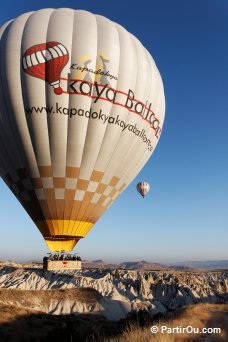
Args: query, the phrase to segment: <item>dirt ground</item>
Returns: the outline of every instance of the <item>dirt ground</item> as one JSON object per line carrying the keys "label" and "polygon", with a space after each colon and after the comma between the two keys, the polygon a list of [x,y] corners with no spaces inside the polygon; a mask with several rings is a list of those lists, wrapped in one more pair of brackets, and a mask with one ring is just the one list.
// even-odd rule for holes
{"label": "dirt ground", "polygon": [[[106,339],[107,342],[129,342],[127,341],[136,342],[174,342],[228,342],[228,304],[196,304],[185,308],[184,308],[165,314],[164,316],[156,317],[144,327],[139,327],[136,321],[131,323],[120,336]],[[181,331],[180,328],[186,327],[198,328],[202,332],[203,328],[217,329],[214,331],[210,330],[209,333],[195,333],[196,332],[190,333]],[[174,329],[174,333],[162,332],[161,328],[165,326],[170,329]],[[158,332],[153,334],[151,333],[150,329],[153,325],[158,328]],[[180,333],[176,333],[175,330],[178,326]],[[219,327],[220,331],[217,330]]]}
{"label": "dirt ground", "polygon": [[[103,297],[95,289],[89,288],[76,288],[74,289],[65,289],[41,290],[28,290],[0,289],[0,303],[5,304],[11,304],[15,305],[15,310],[13,310],[12,315],[15,311],[15,315],[18,311],[18,306],[21,307],[31,309],[35,309],[42,312],[42,307],[47,306],[51,301],[72,300],[76,300],[82,303],[94,304]],[[1,315],[0,311],[0,325],[4,319],[4,315]]]}
{"label": "dirt ground", "polygon": [[[147,312],[133,313],[128,318],[117,322],[109,321],[101,315],[97,314],[89,314],[53,315],[42,313],[42,305],[53,300],[60,300],[73,298],[85,303],[94,303],[100,298],[100,294],[93,289],[83,288],[83,289],[36,291],[0,290],[0,341],[7,342],[53,342],[92,342],[107,341],[120,342],[175,341],[203,341],[205,342],[228,341],[228,305],[218,304],[198,304],[187,307],[165,315],[157,315],[152,320]],[[157,336],[152,335],[150,331],[150,327],[155,324],[160,325],[168,325],[171,327],[180,326],[184,327],[190,325],[194,327],[221,327],[222,334],[210,336],[202,335],[197,336],[181,335],[166,335],[157,334]],[[40,311],[33,308],[30,303],[39,302]]]}

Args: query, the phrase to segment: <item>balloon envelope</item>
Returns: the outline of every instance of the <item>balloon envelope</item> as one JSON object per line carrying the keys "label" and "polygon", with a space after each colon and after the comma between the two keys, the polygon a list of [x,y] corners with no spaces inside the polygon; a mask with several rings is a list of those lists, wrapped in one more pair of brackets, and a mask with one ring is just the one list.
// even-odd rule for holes
{"label": "balloon envelope", "polygon": [[24,14],[2,26],[0,32],[0,175],[23,206],[42,234],[49,248],[54,251],[71,250],[78,241],[86,235],[100,217],[136,176],[154,151],[161,133],[164,118],[165,104],[162,80],[152,57],[136,38],[119,25],[100,15],[94,15],[88,12],[64,9],[45,9]]}
{"label": "balloon envelope", "polygon": [[140,182],[139,182],[136,187],[138,192],[140,193],[143,198],[149,191],[150,189],[150,187],[149,183],[148,183],[144,181]]}

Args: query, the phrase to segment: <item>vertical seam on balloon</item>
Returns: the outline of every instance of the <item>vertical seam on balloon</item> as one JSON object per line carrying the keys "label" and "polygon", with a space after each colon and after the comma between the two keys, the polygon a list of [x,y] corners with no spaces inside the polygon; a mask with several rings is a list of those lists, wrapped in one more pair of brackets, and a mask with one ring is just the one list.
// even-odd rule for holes
{"label": "vertical seam on balloon", "polygon": [[[13,145],[12,143],[13,149],[18,149],[19,153],[16,153],[15,157],[15,152],[13,155],[14,160],[17,155],[19,157],[18,161],[19,161],[18,169],[28,167],[27,161],[26,160],[21,152],[22,151],[22,147],[21,140],[17,138],[18,143],[16,146],[14,142]],[[27,202],[22,200],[20,196],[19,196],[21,193],[18,194],[13,191],[11,187],[10,188],[11,190],[17,198],[21,204],[30,216],[31,216],[31,210],[30,206]],[[13,133],[11,134],[15,134],[15,137],[20,137],[19,131],[16,128],[16,127],[10,118],[12,117],[8,114],[7,116],[7,120],[9,128],[11,127]],[[17,168],[15,168],[15,163],[11,161],[10,160],[11,168],[13,165],[13,173],[11,170],[9,173],[16,175],[15,180],[17,177],[20,181],[20,179],[16,172]],[[3,90],[2,91],[4,102],[6,102],[5,98],[5,94]],[[6,112],[8,112],[8,109],[6,105],[5,106]],[[8,146],[6,150],[5,148],[5,152],[7,152]],[[30,179],[30,184],[31,182],[31,177]],[[19,60],[20,64],[21,60]],[[8,138],[9,140],[9,136],[8,134]]]}
{"label": "vertical seam on balloon", "polygon": [[[38,199],[35,193],[35,191],[33,188],[33,192],[36,199],[36,208],[37,216],[39,216],[40,218],[40,219],[45,217],[40,206],[39,200]],[[35,156],[34,148],[32,140],[29,129],[29,124],[24,110],[25,119],[26,121],[29,138],[30,138],[31,146],[34,156],[34,161],[36,164],[38,174],[39,172],[38,167]],[[27,19],[25,24],[24,25],[23,32],[21,38],[21,44],[20,55],[20,59],[21,61],[23,57],[22,52],[22,44],[24,32],[25,27],[27,22],[30,17],[30,15]],[[21,89],[23,105],[24,107],[24,93],[22,85],[21,86]],[[21,84],[22,84],[22,72],[21,74],[22,67],[20,70],[20,76]],[[31,178],[31,174],[29,174],[30,181],[32,182]],[[35,218],[31,216],[31,217],[34,221]],[[35,203],[33,205],[35,208]],[[40,214],[42,216],[40,217]],[[33,14],[32,12],[31,15]],[[39,214],[38,213],[39,210]]]}
{"label": "vertical seam on balloon", "polygon": [[[32,150],[33,150],[34,157],[34,161],[36,164],[37,172],[40,176],[40,173],[37,162],[32,138],[29,129],[30,125],[27,119],[27,117],[25,111],[24,111],[26,123],[27,123],[28,134],[30,138]],[[21,38],[21,46],[20,59],[24,58],[23,57],[22,48],[22,44],[24,35],[25,27],[27,23],[30,18],[34,13],[34,11],[27,19],[25,24],[24,25],[23,32]],[[33,191],[37,201],[36,202],[38,208],[37,208],[40,212],[42,216],[42,219],[45,219],[45,217],[41,206],[39,201],[37,197],[34,188]],[[22,86],[22,74],[20,70],[21,88],[21,89],[23,105],[24,107],[25,97],[24,90]],[[30,175],[29,174],[31,180],[31,173]],[[32,216],[31,218],[34,220],[34,219]],[[41,234],[43,235],[42,232]],[[42,188],[43,190],[43,187]],[[34,205],[35,207],[35,204]],[[40,218],[41,220],[41,217]]]}
{"label": "vertical seam on balloon", "polygon": [[[5,147],[5,141],[6,140],[2,139],[2,136],[0,136],[1,145],[0,146],[2,152],[1,151],[1,156],[2,158],[2,153],[5,154],[7,158],[10,162],[10,164],[12,163],[11,158],[11,157],[7,151],[7,150]],[[3,105],[6,111],[0,111],[3,113],[8,111],[6,104],[7,101],[6,101],[3,89],[3,83],[1,73],[0,74],[0,89],[2,89],[3,97],[3,101],[1,101],[1,106],[3,102]],[[9,26],[12,25],[13,21],[6,26],[0,38],[0,51],[1,49],[2,37]],[[2,127],[3,127],[6,125],[10,127],[9,123],[7,124],[7,123],[4,119],[4,117],[2,113],[1,115]],[[3,167],[6,171],[5,171],[7,174],[7,167]],[[3,134],[3,137],[4,139],[4,134],[5,130],[2,130]],[[10,134],[10,141],[12,137],[13,138],[12,134],[11,136]],[[2,161],[2,166],[4,162],[4,158]],[[0,60],[1,64],[3,63]],[[11,130],[8,131],[12,132]],[[4,147],[3,149],[1,148]]]}
{"label": "vertical seam on balloon", "polygon": [[[66,150],[66,154],[65,167],[65,181],[64,198],[64,205],[63,216],[63,220],[65,220],[65,216],[66,202],[65,198],[66,196],[66,187],[67,169],[67,164],[68,146],[68,136],[70,120],[68,115],[67,126],[67,133]],[[71,50],[70,48],[68,52],[69,54],[69,64],[71,64],[72,56],[73,40],[74,24],[75,18],[75,14],[76,12],[74,10],[73,22],[73,26],[71,44]],[[70,95],[68,95],[68,109],[70,106]],[[67,231],[68,231],[70,223],[70,218],[68,221],[68,226]],[[63,57],[64,59],[65,55],[63,52]],[[73,202],[72,204],[72,211],[73,209]],[[60,47],[58,48],[62,51]]]}
{"label": "vertical seam on balloon", "polygon": [[[11,137],[14,138],[14,136],[18,136],[18,132],[17,132],[16,128],[11,119],[11,115],[10,115],[8,106],[7,105],[6,93],[4,92],[6,91],[3,85],[2,74],[1,75],[0,80],[1,84],[2,92],[1,91],[5,110],[4,109],[3,113],[7,112],[7,115],[6,115],[9,120],[7,121],[12,134]],[[17,166],[22,167],[23,163],[21,160],[21,146],[12,144],[11,147],[12,147],[18,151],[14,157],[13,155],[13,160],[10,156],[9,160],[13,161],[15,157],[17,158],[17,162],[19,162],[20,166],[19,165]],[[2,39],[7,32],[10,28],[12,26],[13,22],[11,22],[5,29],[1,37],[1,48],[2,46]],[[1,64],[3,65],[2,61],[2,57],[1,60]],[[7,152],[7,148],[5,151]],[[4,118],[3,121],[5,121]]]}
{"label": "vertical seam on balloon", "polygon": [[[87,124],[84,143],[82,154],[81,161],[82,164],[84,152],[86,140],[87,134],[89,123],[89,118],[87,121]],[[98,38],[98,31],[97,26],[98,28],[96,16],[94,15],[92,16],[94,16],[96,20],[95,19],[96,25],[96,35]],[[76,221],[79,214],[80,210],[82,206],[82,201],[81,204],[79,207],[76,219]],[[72,225],[72,229],[71,231],[73,232],[75,228],[76,222]],[[95,56],[96,56],[96,63],[97,61],[97,56],[98,46],[97,44],[97,48]],[[81,169],[80,167],[79,176],[78,174],[78,178],[79,180],[80,176]],[[92,105],[92,99],[91,97],[90,106],[91,107]],[[76,187],[76,189],[75,194],[77,190],[77,185]],[[74,208],[74,203],[73,206],[72,208]],[[85,224],[86,223],[82,224],[84,226]],[[98,42],[98,39],[97,40]],[[72,218],[72,215],[71,216]]]}
{"label": "vertical seam on balloon", "polygon": [[[12,190],[11,185],[6,178],[7,174],[10,174],[9,169],[9,164],[12,171],[11,174],[16,177],[14,179],[18,178],[15,171],[15,167],[12,167],[13,163],[11,157],[11,156],[8,152],[8,148],[5,148],[5,140],[7,140],[8,139],[4,139],[4,134],[3,132],[7,131],[8,133],[12,131],[6,127],[5,128],[4,130],[4,126],[10,126],[10,125],[6,123],[9,122],[3,119],[3,114],[1,114],[1,130],[3,134],[0,135],[0,139],[1,143],[0,147],[1,149],[0,161],[1,169],[1,177],[2,177],[4,181],[13,193],[24,208],[27,212],[29,210],[28,209],[22,202],[20,198],[17,193],[13,192],[13,188]],[[7,113],[9,109],[7,109],[5,96],[3,90],[2,82],[2,78],[1,77],[0,83],[1,83],[0,87],[2,88],[3,100],[1,103],[4,102],[4,107]],[[0,40],[1,40],[4,33],[7,28],[12,25],[14,20],[12,20],[7,23],[1,33],[1,37]],[[13,140],[13,137],[10,133],[10,142],[12,137]],[[4,108],[2,112],[5,112]],[[8,168],[6,165],[7,162]]]}
{"label": "vertical seam on balloon", "polygon": [[[51,210],[49,202],[48,204],[48,199],[46,193],[45,193],[43,184],[42,182],[42,187],[44,194],[47,205],[47,210],[49,214],[50,220],[49,220],[51,227],[52,228],[50,229],[48,225],[47,226],[48,228],[47,228],[50,233],[48,234],[51,234],[51,230],[54,232],[54,227],[51,216]],[[46,104],[46,93],[47,85],[45,81],[44,85],[45,101]],[[46,218],[44,213],[43,212],[43,208],[40,206],[42,213],[43,213],[44,220],[46,223]],[[38,166],[38,164],[37,163],[38,171],[41,179],[42,176]],[[50,147],[50,143],[47,144],[49,145],[49,152],[50,160],[51,162]],[[46,118],[47,131],[49,131],[48,128],[48,123]],[[49,142],[49,134],[48,136],[48,142]],[[43,54],[41,50],[42,56]],[[46,57],[45,60],[46,62]]]}
{"label": "vertical seam on balloon", "polygon": [[[4,170],[3,172],[8,173],[7,168],[4,164],[5,164],[5,158],[2,159],[2,155],[5,154],[6,159],[10,161],[10,165],[11,163],[11,154],[10,156],[7,149],[5,146],[5,139],[4,141],[5,134],[5,130],[6,129],[2,129],[2,134],[3,135],[0,135],[1,146],[0,144],[1,154],[0,159],[2,160],[1,164]],[[2,96],[1,96],[3,101],[0,102],[3,103],[4,103],[4,107],[8,113],[8,111],[6,104],[6,101],[3,90],[3,86],[1,74],[0,72],[0,87],[2,90],[1,92]],[[0,38],[0,50],[1,48],[1,41],[5,31],[11,26],[14,20],[12,20],[5,24],[4,30],[2,27],[1,30],[2,30]],[[2,128],[6,125],[10,127],[9,123],[5,121],[2,113],[1,115],[1,124]],[[10,133],[10,139],[11,141],[13,137]],[[8,116],[8,114],[7,113],[7,118]],[[4,112],[4,111],[5,110],[1,111]],[[4,181],[4,176],[3,179]],[[0,55],[1,57],[1,53]],[[3,146],[3,150],[2,148]]]}
{"label": "vertical seam on balloon", "polygon": [[[87,211],[87,214],[84,221],[87,221],[89,216],[93,217],[97,209],[96,204],[93,205],[90,212],[88,212],[88,209],[90,207],[91,203],[88,203],[87,207],[85,208],[84,213],[86,213]],[[95,167],[100,154],[101,147],[104,141],[104,139],[106,135],[108,124],[107,124],[105,128],[105,129],[102,141],[101,142],[99,151],[97,155],[97,157],[94,163],[93,170],[97,169]],[[115,27],[115,32],[117,32],[118,40],[119,38],[119,34],[117,29],[115,23],[107,19],[111,24],[114,29]],[[113,108],[113,103],[110,108],[109,115],[109,117],[111,113]],[[108,209],[104,207],[103,213]],[[120,60],[120,52],[119,53],[119,62]],[[119,70],[120,63],[118,64],[118,68]],[[97,22],[97,18],[95,14],[96,20]],[[100,218],[99,216],[98,220]],[[104,173],[105,175],[105,170]],[[118,50],[120,51],[120,49]],[[118,84],[118,81],[117,82]],[[101,184],[101,181],[100,182]]]}
{"label": "vertical seam on balloon", "polygon": [[[114,155],[116,150],[119,145],[120,140],[123,133],[123,131],[122,131],[117,142],[115,147],[109,159],[109,161],[104,172],[104,176],[102,177],[104,177],[107,170],[108,169],[113,156]],[[117,25],[115,24],[118,34],[119,40],[119,46],[120,44],[120,35]],[[126,117],[126,121],[127,119],[130,114],[129,110],[128,113]],[[118,79],[117,81],[117,89],[118,87]],[[120,52],[121,50],[121,45],[120,47]],[[119,59],[120,61],[120,56],[119,55]],[[120,66],[120,62],[119,63],[119,68]],[[135,79],[137,78],[136,76]]]}
{"label": "vertical seam on balloon", "polygon": [[[140,172],[143,167],[148,159],[150,158],[153,152],[153,151],[148,155],[147,149],[143,155],[143,156],[140,160],[139,166],[136,170],[136,175]],[[151,62],[151,58],[149,54],[148,54],[146,49],[144,47],[144,50],[143,50],[151,70],[153,66]],[[132,177],[126,179],[129,185],[131,182],[135,177],[134,174]],[[153,89],[153,82],[152,80],[150,81],[151,85],[151,90]],[[147,129],[147,134],[149,134],[150,133],[149,126]],[[155,139],[154,135],[153,138],[154,139]],[[149,92],[151,93],[151,91]],[[156,65],[155,66],[156,68]]]}
{"label": "vertical seam on balloon", "polygon": [[[3,139],[2,144],[3,147],[4,145],[4,150],[2,151],[8,161],[10,165],[10,172],[7,166],[5,166],[6,174],[8,173],[14,176],[14,180],[15,179],[19,178],[16,171],[14,164],[15,158],[15,154],[16,154],[18,164],[19,169],[20,168],[25,165],[25,164],[22,152],[21,154],[22,149],[20,145],[15,146],[15,144],[11,141],[15,140],[15,136],[19,136],[19,134],[14,123],[10,120],[8,119],[11,117],[9,113],[9,109],[7,106],[6,94],[5,93],[2,80],[2,76],[1,79],[1,86],[2,90],[1,92],[5,110],[2,111],[7,113],[6,117],[7,115],[8,120],[4,120],[2,116],[2,122],[6,122],[5,123],[9,128],[12,134],[8,140],[7,147],[5,147],[5,143]],[[19,195],[19,193],[14,192],[11,186],[9,186],[10,189],[21,204],[28,213],[29,211],[28,205],[27,203],[23,203]],[[12,25],[13,21],[9,23],[9,24],[5,29],[1,37],[1,41],[2,43],[2,38],[8,31]],[[9,141],[10,139],[11,145],[11,152],[15,152],[15,148],[18,152],[18,153],[12,153],[12,157],[8,152],[9,146]]]}
{"label": "vertical seam on balloon", "polygon": [[[137,48],[135,44],[135,39],[130,33],[129,36],[129,40],[130,38],[132,42],[132,46],[135,52],[137,62],[138,64],[138,52]],[[130,156],[133,148],[133,144],[131,144],[131,145],[127,152],[127,156]],[[123,167],[124,166],[120,165],[115,169],[115,173],[118,173]],[[118,143],[117,143],[115,151],[119,146],[120,140],[122,138],[123,134],[123,132],[121,132]],[[126,122],[128,122],[131,117],[131,112],[129,111],[126,118]],[[124,174],[122,178],[123,183],[125,183],[128,187],[129,183],[126,183],[125,176]],[[134,90],[135,93],[135,89],[137,84],[137,79],[138,69],[137,67],[137,72],[135,80],[136,80]],[[143,121],[138,125],[141,125],[137,127],[139,127],[141,131],[141,129],[143,126]],[[137,139],[135,139],[134,147],[137,143]],[[151,127],[148,127],[148,131],[150,128]],[[126,166],[129,168],[129,165]],[[147,152],[148,151],[144,152],[147,153]],[[114,151],[113,155],[115,153]],[[135,172],[135,174],[134,177],[136,174]],[[127,173],[126,171],[125,173]]]}
{"label": "vertical seam on balloon", "polygon": [[[3,167],[5,174],[10,173],[14,175],[15,175],[15,168],[11,166],[14,164],[12,163],[11,154],[8,153],[8,149],[6,148],[4,139],[4,135],[5,130],[2,130],[3,134],[3,135],[0,136],[1,146],[0,145],[1,151],[1,156],[0,158],[2,167]],[[1,95],[2,99],[1,103],[3,103],[4,108],[2,112],[7,112],[7,117],[9,117],[8,110],[7,106],[6,105],[7,102],[5,97],[2,78],[1,73],[0,74],[0,86],[2,97]],[[12,20],[4,29],[4,30],[1,35],[0,42],[0,51],[2,46],[2,38],[12,24],[13,22]],[[4,119],[4,118],[1,113],[1,124],[3,128],[6,125],[10,127],[11,126],[9,122],[5,120]],[[12,167],[12,172],[7,170],[9,170],[9,169],[6,165],[6,159],[10,165],[10,170]],[[10,134],[10,141],[13,141],[13,135]],[[3,179],[6,184],[5,175],[3,175]],[[2,159],[3,154],[5,158]],[[15,196],[19,199],[15,193]],[[12,191],[11,187],[10,190]],[[2,65],[2,60],[1,63]]]}
{"label": "vertical seam on balloon", "polygon": [[[119,145],[121,137],[122,137],[123,132],[120,133],[119,139],[114,150],[107,166],[105,170],[103,178],[104,176],[105,178],[105,174],[107,170],[108,169],[113,156],[115,152]],[[130,38],[132,41],[132,47],[133,47],[136,54],[136,57],[138,61],[137,55],[137,51],[134,40],[133,39],[132,35],[129,34],[131,38]],[[129,111],[126,117],[126,121],[128,121],[131,114],[130,111]],[[117,166],[115,170],[114,176],[116,174],[118,170],[120,170],[119,166]],[[121,179],[123,183],[126,183],[125,178],[123,178]],[[137,174],[136,172],[134,175],[134,179],[136,174],[137,176]],[[137,79],[137,74],[135,79],[136,81]],[[137,140],[135,140],[135,145],[137,142]],[[129,184],[129,182],[127,182],[127,187]],[[141,123],[141,127],[143,124],[144,123]],[[135,81],[135,85],[136,87],[136,83]],[[147,152],[148,151],[144,152],[147,153]],[[129,151],[128,154],[130,154]],[[134,90],[135,92],[135,87]],[[132,151],[132,148],[131,149]]]}
{"label": "vertical seam on balloon", "polygon": [[[97,204],[93,205],[93,208],[90,213],[87,213],[86,217],[85,214],[88,210],[91,204],[91,202],[84,208],[84,212],[82,213],[83,221],[80,228],[79,233],[84,230],[85,226],[86,226],[86,222],[88,222],[88,217],[92,216],[93,214],[93,212],[97,210],[96,205]],[[96,19],[97,27],[97,43],[98,41],[98,24],[97,17],[98,16],[94,15]],[[98,46],[97,44],[96,63],[97,65],[98,50]],[[83,202],[82,200],[78,213],[79,214],[82,207]],[[95,171],[95,167],[97,159],[96,159],[93,166],[92,173],[94,169]],[[107,125],[106,125],[103,137],[104,138],[107,127]],[[87,131],[89,126],[90,120],[88,120]],[[112,103],[110,110],[110,114],[113,106],[113,104]],[[107,19],[106,20],[112,23],[113,25],[113,22]],[[103,141],[103,139],[102,140],[100,146],[101,148]],[[92,96],[91,98],[91,108],[92,106]],[[83,149],[82,159],[83,161],[83,157],[84,151]],[[84,146],[85,148],[86,138],[85,140]],[[99,151],[97,156],[98,158],[99,153]],[[80,173],[79,176],[80,178]],[[90,231],[91,227],[89,230]],[[92,215],[91,214],[92,211]]]}
{"label": "vertical seam on balloon", "polygon": [[[135,52],[136,58],[136,63],[138,63],[138,51],[135,45],[135,42],[133,37],[129,32],[129,38],[132,42],[132,46]],[[138,71],[138,67],[136,67],[136,75],[135,80],[136,80],[134,88],[134,92],[137,85]],[[126,122],[129,122],[129,119],[131,119],[131,112],[129,111],[126,118]],[[116,173],[120,171],[123,167],[122,164],[118,166],[117,167],[115,171]],[[130,155],[130,151],[132,150],[132,142],[131,145],[127,152],[127,155]],[[122,181],[126,184],[125,179],[123,176]],[[140,124],[141,124],[140,127],[144,126],[143,125],[143,121],[141,121]],[[123,132],[121,132],[120,139],[122,138]],[[116,147],[118,148],[119,142],[118,143]],[[136,142],[138,141],[136,140],[135,140]],[[125,156],[126,158],[126,155]],[[128,187],[128,184],[127,185]]]}
{"label": "vertical seam on balloon", "polygon": [[[119,145],[120,140],[123,133],[122,131],[121,133],[114,149],[112,153],[109,158],[109,161],[104,171],[104,174],[102,180],[105,176],[106,172],[109,167],[110,164],[112,160],[112,158],[116,150]],[[114,23],[116,30],[118,34],[119,40],[119,49],[121,52],[120,40],[120,36],[118,28],[116,24]],[[92,211],[92,214],[93,216],[96,211],[96,207],[95,205]],[[121,56],[119,54],[119,69],[120,67],[120,58]],[[106,134],[107,134],[107,130],[106,129],[103,139],[104,139]],[[129,110],[126,119],[130,115]],[[104,211],[108,210],[106,209],[108,208],[104,208]],[[112,109],[111,108],[110,115],[112,111]],[[112,174],[115,175],[115,172]],[[97,221],[99,218],[95,220]],[[118,85],[118,82],[117,80],[117,84]],[[106,128],[107,129],[108,125]],[[98,156],[99,158],[99,153]],[[119,87],[117,86],[117,88]],[[113,106],[112,107],[113,109]],[[96,161],[97,163],[97,160]],[[96,166],[96,163],[95,164]]]}
{"label": "vertical seam on balloon", "polygon": [[[47,116],[47,125],[48,133],[49,151],[50,155],[51,167],[52,179],[54,180],[53,170],[52,163],[52,158],[53,156],[51,155],[50,136],[49,137],[50,130],[49,126],[50,124]],[[47,25],[46,37],[45,42],[47,42],[47,39],[50,26],[50,22],[51,18],[55,11],[55,9],[53,9],[53,10],[50,14]],[[51,86],[46,82],[45,83],[45,99],[47,104],[48,98],[48,93],[47,89]],[[59,236],[59,227],[58,220],[55,220],[56,223],[54,224],[53,221],[53,219],[55,218],[51,217],[51,221],[50,219],[53,228],[53,232],[55,231],[54,227],[55,227],[55,224],[58,225],[57,226],[58,234]],[[53,207],[55,214],[54,216],[57,218],[57,204],[55,196],[53,202],[54,204],[55,202],[54,209]],[[45,75],[46,73],[46,63],[45,65]],[[55,194],[54,188],[53,186],[53,190]],[[51,215],[53,216],[53,214]]]}

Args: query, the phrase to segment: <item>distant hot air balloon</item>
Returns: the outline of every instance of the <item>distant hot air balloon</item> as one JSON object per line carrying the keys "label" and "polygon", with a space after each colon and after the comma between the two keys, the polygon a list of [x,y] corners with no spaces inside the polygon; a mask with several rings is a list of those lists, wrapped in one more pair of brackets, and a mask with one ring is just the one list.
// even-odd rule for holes
{"label": "distant hot air balloon", "polygon": [[0,27],[0,175],[35,223],[52,251],[71,250],[80,239],[86,236],[95,223],[136,176],[153,153],[161,134],[165,109],[165,101],[162,81],[158,70],[152,57],[139,41],[122,27],[102,16],[87,12],[64,9],[45,9],[24,14]]}
{"label": "distant hot air balloon", "polygon": [[139,182],[136,187],[138,192],[140,193],[143,198],[144,198],[145,195],[149,192],[150,188],[150,187],[149,183],[148,183],[144,181],[140,182]]}

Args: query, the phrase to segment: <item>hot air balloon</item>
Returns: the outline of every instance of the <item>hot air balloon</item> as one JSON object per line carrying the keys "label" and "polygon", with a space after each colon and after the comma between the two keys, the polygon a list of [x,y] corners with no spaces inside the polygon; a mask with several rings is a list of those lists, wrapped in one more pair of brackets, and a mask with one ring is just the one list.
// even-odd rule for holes
{"label": "hot air balloon", "polygon": [[144,198],[145,195],[147,195],[148,191],[149,193],[150,187],[149,183],[148,183],[144,181],[140,182],[139,182],[136,187],[138,192],[140,193],[143,198]]}
{"label": "hot air balloon", "polygon": [[0,172],[2,178],[20,202],[42,234],[50,250],[55,251],[70,251],[80,239],[85,237],[95,223],[136,176],[151,156],[161,135],[165,109],[164,91],[161,77],[153,59],[150,54],[136,38],[119,25],[102,16],[93,14],[86,11],[61,8],[63,9],[44,9],[23,14],[17,18],[4,24],[0,30]]}

